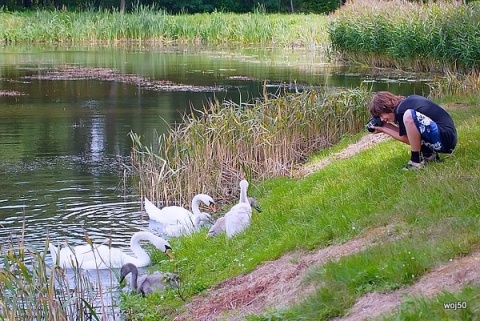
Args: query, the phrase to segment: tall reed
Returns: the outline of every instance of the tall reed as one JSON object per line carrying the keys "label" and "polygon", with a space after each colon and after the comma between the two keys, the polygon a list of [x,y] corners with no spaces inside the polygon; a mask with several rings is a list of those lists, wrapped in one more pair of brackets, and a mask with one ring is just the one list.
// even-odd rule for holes
{"label": "tall reed", "polygon": [[348,56],[369,64],[380,66],[409,66],[419,70],[446,69],[457,70],[465,70],[478,69],[480,65],[480,5],[474,2],[468,5],[457,2],[446,1],[422,3],[397,0],[387,1],[360,0],[353,2],[349,2],[334,14],[328,24],[328,32],[334,49]]}
{"label": "tall reed", "polygon": [[0,320],[12,321],[17,320],[26,321],[30,320],[34,321],[45,320],[51,321],[76,320],[80,321],[87,320],[113,320],[113,307],[106,307],[104,303],[107,294],[94,283],[91,278],[79,269],[71,269],[72,273],[67,275],[66,271],[54,264],[50,267],[46,262],[46,254],[48,250],[48,242],[41,252],[23,245],[23,238],[17,241],[10,240],[0,246]]}
{"label": "tall reed", "polygon": [[213,44],[259,44],[283,46],[294,44],[312,47],[322,45],[328,41],[328,36],[326,32],[326,16],[316,15],[291,15],[267,14],[260,12],[245,14],[235,14],[218,12],[189,15],[169,15],[154,6],[138,6],[131,14],[108,10],[91,10],[83,12],[55,11],[18,12],[13,13],[0,11],[0,40],[9,43],[80,43],[103,42],[112,44],[128,41],[142,44],[146,42],[163,43],[177,42],[188,43],[196,43],[201,42]]}
{"label": "tall reed", "polygon": [[237,197],[238,183],[242,178],[261,180],[275,176],[290,175],[295,167],[313,152],[336,143],[346,133],[354,133],[362,129],[367,117],[365,105],[369,95],[368,90],[360,89],[332,91],[313,90],[292,94],[288,93],[249,103],[238,104],[228,101],[223,102],[213,101],[208,105],[185,116],[181,124],[170,129],[167,134],[159,136],[155,148],[143,145],[139,135],[130,133],[133,141],[132,162],[138,176],[141,193],[152,199],[167,202],[175,201],[187,204],[193,195],[204,191],[219,200],[229,200]]}
{"label": "tall reed", "polygon": [[477,70],[466,74],[456,73],[449,71],[445,73],[445,77],[438,79],[430,84],[430,96],[434,98],[438,98],[444,96],[449,96],[456,95],[460,96],[467,95],[474,95],[480,93],[480,74]]}

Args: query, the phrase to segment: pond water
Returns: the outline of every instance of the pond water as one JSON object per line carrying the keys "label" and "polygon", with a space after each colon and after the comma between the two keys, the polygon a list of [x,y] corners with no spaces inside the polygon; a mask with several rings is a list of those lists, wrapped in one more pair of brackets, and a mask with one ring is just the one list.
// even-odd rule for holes
{"label": "pond water", "polygon": [[151,143],[154,131],[165,132],[168,125],[182,120],[182,114],[194,107],[198,109],[214,98],[245,102],[262,94],[262,83],[266,80],[269,92],[276,92],[281,88],[293,89],[314,86],[355,87],[363,83],[377,90],[389,90],[403,95],[428,93],[427,79],[418,75],[408,75],[385,71],[377,75],[368,70],[330,64],[317,52],[297,50],[202,48],[184,47],[156,48],[0,47],[0,170],[2,177],[0,184],[0,240],[23,235],[27,245],[44,248],[47,234],[55,244],[67,239],[72,245],[83,244],[85,233],[99,243],[110,237],[114,246],[128,248],[128,241],[135,231],[148,229],[148,218],[141,210],[140,198],[130,181],[124,179],[128,167],[131,143],[128,133],[132,131],[141,134],[146,144]]}

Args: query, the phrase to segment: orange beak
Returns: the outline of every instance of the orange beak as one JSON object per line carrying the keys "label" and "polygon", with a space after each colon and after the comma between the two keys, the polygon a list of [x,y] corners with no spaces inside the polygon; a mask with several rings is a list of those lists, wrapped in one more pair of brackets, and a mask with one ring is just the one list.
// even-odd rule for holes
{"label": "orange beak", "polygon": [[168,250],[167,248],[166,252],[165,252],[170,259],[174,259],[175,256],[174,255],[169,248]]}
{"label": "orange beak", "polygon": [[213,203],[209,205],[209,207],[215,214],[217,210],[216,211],[216,207],[214,203]]}

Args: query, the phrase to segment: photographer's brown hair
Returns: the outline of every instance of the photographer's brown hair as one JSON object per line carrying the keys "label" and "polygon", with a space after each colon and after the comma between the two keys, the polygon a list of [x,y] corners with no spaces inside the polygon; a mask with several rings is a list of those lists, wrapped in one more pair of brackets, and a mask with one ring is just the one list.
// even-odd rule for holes
{"label": "photographer's brown hair", "polygon": [[406,98],[403,96],[398,96],[391,93],[387,91],[378,91],[373,97],[371,101],[369,107],[369,111],[372,116],[377,117],[381,115],[379,114],[386,113],[393,113],[395,109],[399,104],[399,103]]}

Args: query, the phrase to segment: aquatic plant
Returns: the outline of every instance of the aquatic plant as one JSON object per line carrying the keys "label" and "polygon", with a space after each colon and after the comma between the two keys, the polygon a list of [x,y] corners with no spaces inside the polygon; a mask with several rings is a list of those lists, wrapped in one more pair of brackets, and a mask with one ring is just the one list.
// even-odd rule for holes
{"label": "aquatic plant", "polygon": [[307,46],[311,48],[325,44],[328,40],[326,29],[326,16],[313,14],[305,15],[266,14],[261,12],[245,14],[238,14],[215,12],[190,15],[169,15],[154,6],[138,6],[133,12],[129,13],[107,10],[89,10],[81,12],[57,11],[13,12],[0,11],[0,39],[8,43],[61,43],[65,44],[96,43],[101,42],[110,44],[127,43],[143,46],[147,43],[153,44],[186,43],[235,44],[257,44],[281,46]]}
{"label": "aquatic plant", "polygon": [[91,277],[78,269],[73,269],[68,273],[53,263],[52,267],[46,263],[46,254],[48,250],[48,241],[42,252],[24,245],[23,237],[16,241],[10,240],[0,245],[0,320],[21,320],[25,321],[32,320],[98,320],[107,315],[114,316],[114,307],[106,305],[106,302],[111,302],[110,293],[100,285],[93,282]]}

